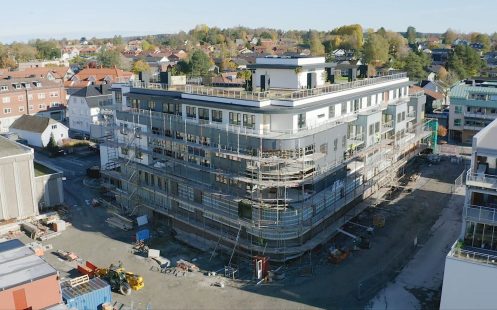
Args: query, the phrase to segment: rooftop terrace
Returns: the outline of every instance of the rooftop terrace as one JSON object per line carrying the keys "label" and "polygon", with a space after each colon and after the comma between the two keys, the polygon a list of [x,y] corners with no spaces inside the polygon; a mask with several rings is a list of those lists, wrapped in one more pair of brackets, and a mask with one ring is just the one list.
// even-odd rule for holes
{"label": "rooftop terrace", "polygon": [[241,88],[229,88],[215,87],[203,85],[193,85],[191,84],[174,86],[162,83],[156,83],[137,81],[130,82],[130,86],[136,88],[154,89],[181,92],[187,94],[216,97],[255,101],[275,100],[294,101],[331,94],[367,86],[376,85],[400,79],[407,79],[407,73],[394,73],[381,76],[357,80],[352,82],[329,84],[319,87],[308,89],[297,90],[293,89],[272,89],[269,91],[247,91]]}

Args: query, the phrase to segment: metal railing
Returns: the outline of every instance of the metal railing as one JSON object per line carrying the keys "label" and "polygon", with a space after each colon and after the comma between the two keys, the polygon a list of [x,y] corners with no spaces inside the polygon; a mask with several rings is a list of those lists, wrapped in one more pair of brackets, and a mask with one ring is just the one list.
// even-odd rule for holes
{"label": "metal railing", "polygon": [[464,117],[478,118],[489,119],[493,119],[497,118],[497,114],[477,112],[464,112]]}
{"label": "metal railing", "polygon": [[485,221],[494,223],[497,222],[497,209],[482,206],[465,204],[464,207],[464,218],[469,219],[480,222]]}
{"label": "metal railing", "polygon": [[175,91],[180,91],[186,93],[207,96],[223,97],[243,100],[260,101],[269,99],[286,100],[290,101],[303,99],[311,97],[324,95],[351,89],[382,83],[407,77],[407,73],[395,73],[373,78],[369,78],[346,83],[333,84],[309,89],[298,90],[289,92],[282,90],[278,90],[259,92],[252,92],[236,89],[229,89],[190,84],[173,86],[167,84],[137,81],[130,82],[130,87]]}
{"label": "metal railing", "polygon": [[497,188],[497,177],[496,175],[492,175],[480,173],[474,173],[472,169],[469,169],[467,175],[466,180],[466,184],[471,185],[470,183],[472,182],[476,182],[480,187],[483,183],[484,184],[488,185],[485,187]]}
{"label": "metal railing", "polygon": [[497,267],[497,256],[492,255],[480,252],[471,251],[457,246],[458,242],[456,242],[452,247],[448,255],[449,256],[474,262]]}

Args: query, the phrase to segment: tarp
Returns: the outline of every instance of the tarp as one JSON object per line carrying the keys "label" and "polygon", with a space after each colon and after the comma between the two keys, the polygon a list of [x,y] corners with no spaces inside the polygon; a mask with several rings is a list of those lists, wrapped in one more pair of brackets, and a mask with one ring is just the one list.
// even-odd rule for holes
{"label": "tarp", "polygon": [[136,218],[138,226],[146,225],[148,222],[148,220],[147,215],[142,215],[144,216],[140,216]]}
{"label": "tarp", "polygon": [[141,241],[146,240],[150,238],[150,233],[149,229],[145,229],[138,231],[136,234],[136,241]]}

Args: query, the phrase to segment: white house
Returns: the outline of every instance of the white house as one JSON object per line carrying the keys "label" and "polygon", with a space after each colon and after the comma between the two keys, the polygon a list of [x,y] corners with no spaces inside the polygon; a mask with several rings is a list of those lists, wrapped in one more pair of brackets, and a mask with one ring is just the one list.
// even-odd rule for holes
{"label": "white house", "polygon": [[112,105],[112,95],[108,90],[108,85],[93,86],[92,85],[81,89],[70,96],[68,102],[67,116],[69,119],[69,128],[72,130],[90,134],[92,125],[99,125],[102,120],[102,113],[106,106]]}
{"label": "white house", "polygon": [[52,134],[58,146],[62,144],[62,140],[68,138],[68,128],[61,123],[53,119],[39,116],[28,115],[24,115],[19,118],[10,126],[9,130],[13,133],[17,134],[20,138],[25,139],[29,145],[40,147],[45,147],[49,142]]}

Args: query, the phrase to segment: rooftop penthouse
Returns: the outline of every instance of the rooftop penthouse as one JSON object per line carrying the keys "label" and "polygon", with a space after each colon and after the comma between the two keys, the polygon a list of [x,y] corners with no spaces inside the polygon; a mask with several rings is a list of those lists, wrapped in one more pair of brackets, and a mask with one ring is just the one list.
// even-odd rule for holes
{"label": "rooftop penthouse", "polygon": [[343,96],[352,96],[358,92],[366,90],[375,91],[402,82],[408,84],[407,73],[394,73],[375,77],[358,79],[350,82],[336,83],[330,83],[334,78],[335,73],[331,63],[325,63],[324,57],[296,58],[268,57],[270,58],[257,58],[256,63],[247,67],[253,72],[251,79],[252,92],[242,88],[216,87],[189,84],[181,85],[172,85],[165,83],[155,83],[139,81],[135,81],[130,84],[133,88],[137,88],[181,92],[182,98],[206,101],[214,101],[249,106],[261,107],[274,106],[294,107],[322,100],[337,98],[344,99]]}

